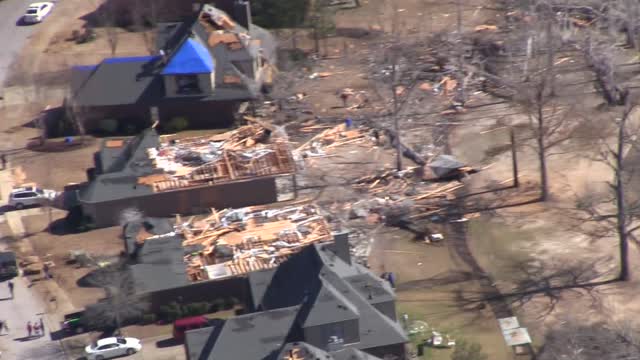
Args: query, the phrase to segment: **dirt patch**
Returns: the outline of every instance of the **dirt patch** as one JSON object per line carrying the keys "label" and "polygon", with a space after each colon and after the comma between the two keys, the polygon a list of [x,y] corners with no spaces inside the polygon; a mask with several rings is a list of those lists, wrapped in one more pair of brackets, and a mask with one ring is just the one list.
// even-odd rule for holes
{"label": "dirt patch", "polygon": [[[120,236],[121,229],[117,227],[95,230],[90,232],[57,236],[46,232],[49,222],[49,215],[37,215],[23,218],[25,229],[31,235],[27,238],[31,243],[37,257],[51,259],[56,265],[53,271],[55,281],[68,295],[72,301],[75,308],[80,308],[93,303],[105,295],[101,289],[78,287],[77,281],[90,272],[92,268],[78,266],[74,264],[67,264],[69,252],[76,250],[83,250],[97,260],[115,258],[123,251],[124,246]],[[64,212],[56,212],[51,219],[55,221],[64,218]]]}

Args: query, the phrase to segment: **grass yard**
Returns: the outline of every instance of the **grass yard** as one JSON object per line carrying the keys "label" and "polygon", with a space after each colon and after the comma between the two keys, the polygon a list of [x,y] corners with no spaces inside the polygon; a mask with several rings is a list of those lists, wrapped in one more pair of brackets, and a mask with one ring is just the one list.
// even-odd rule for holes
{"label": "grass yard", "polygon": [[[426,323],[427,331],[420,335],[412,336],[412,343],[417,344],[427,339],[432,329],[449,335],[456,340],[462,339],[480,344],[491,360],[505,360],[513,358],[512,352],[505,344],[496,319],[490,307],[481,308],[476,305],[466,306],[459,299],[465,295],[472,295],[480,289],[478,281],[474,279],[468,268],[448,246],[435,246],[411,241],[411,237],[399,230],[385,230],[376,240],[371,254],[378,266],[386,271],[393,271],[397,279],[397,307],[398,319],[402,320],[402,314],[408,314],[409,322],[418,321]],[[453,350],[445,349],[434,349],[426,347],[422,359],[439,360],[449,360]],[[448,238],[445,230],[445,244]]]}

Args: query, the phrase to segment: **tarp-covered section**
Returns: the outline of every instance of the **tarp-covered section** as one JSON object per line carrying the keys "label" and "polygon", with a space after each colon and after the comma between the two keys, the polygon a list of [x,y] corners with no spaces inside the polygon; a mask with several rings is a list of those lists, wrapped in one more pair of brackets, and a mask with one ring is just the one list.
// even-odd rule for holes
{"label": "tarp-covered section", "polygon": [[204,73],[211,73],[214,69],[214,62],[207,48],[196,40],[192,39],[187,39],[178,51],[170,60],[167,66],[163,69],[162,74],[167,75],[193,74]]}

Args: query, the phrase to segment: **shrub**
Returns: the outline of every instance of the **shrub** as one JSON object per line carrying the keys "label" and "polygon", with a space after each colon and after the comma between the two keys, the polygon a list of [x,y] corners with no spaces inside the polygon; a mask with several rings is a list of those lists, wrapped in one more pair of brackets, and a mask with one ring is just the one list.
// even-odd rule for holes
{"label": "shrub", "polygon": [[196,303],[191,303],[184,306],[184,317],[202,315],[208,313],[210,305],[206,302],[194,302]]}
{"label": "shrub", "polygon": [[229,310],[233,308],[237,303],[237,301],[235,298],[231,297],[223,299],[222,308],[225,310]]}
{"label": "shrub", "polygon": [[142,323],[146,325],[155,323],[157,319],[157,317],[155,314],[151,313],[149,314],[144,314],[142,318]]}
{"label": "shrub", "polygon": [[451,360],[488,360],[488,355],[482,352],[482,348],[480,344],[472,343],[462,340],[461,340],[456,343],[455,349],[451,356]]}
{"label": "shrub", "polygon": [[209,311],[210,313],[214,313],[220,310],[220,303],[216,301],[214,301],[209,303]]}
{"label": "shrub", "polygon": [[189,124],[189,122],[187,118],[183,117],[173,117],[166,126],[167,131],[172,132],[179,132],[188,128]]}
{"label": "shrub", "polygon": [[99,130],[103,132],[108,134],[112,134],[116,132],[118,128],[118,121],[114,119],[104,119],[99,122],[98,126]]}
{"label": "shrub", "polygon": [[172,322],[185,316],[184,315],[180,305],[176,302],[172,302],[171,304],[160,307],[160,315],[162,319],[168,322]]}

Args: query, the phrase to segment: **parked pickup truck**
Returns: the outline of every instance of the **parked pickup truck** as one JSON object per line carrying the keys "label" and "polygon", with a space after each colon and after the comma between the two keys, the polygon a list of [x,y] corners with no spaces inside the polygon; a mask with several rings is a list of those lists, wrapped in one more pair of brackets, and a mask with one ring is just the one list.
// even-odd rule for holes
{"label": "parked pickup truck", "polygon": [[84,311],[78,311],[70,314],[66,314],[62,323],[62,330],[67,334],[80,334],[90,330],[88,322],[84,318]]}
{"label": "parked pickup truck", "polygon": [[5,280],[10,279],[18,275],[18,267],[16,259],[16,253],[8,251],[10,252],[0,252],[0,280]]}

